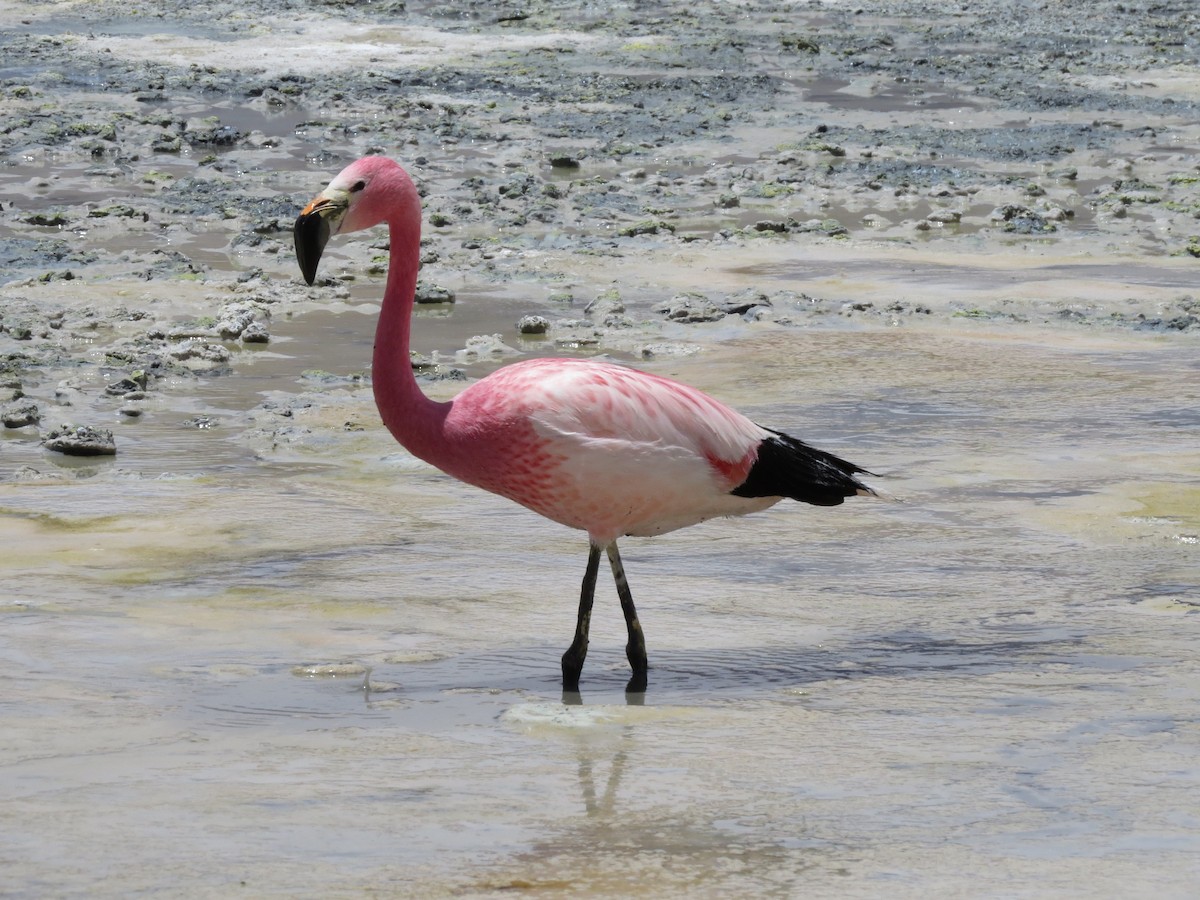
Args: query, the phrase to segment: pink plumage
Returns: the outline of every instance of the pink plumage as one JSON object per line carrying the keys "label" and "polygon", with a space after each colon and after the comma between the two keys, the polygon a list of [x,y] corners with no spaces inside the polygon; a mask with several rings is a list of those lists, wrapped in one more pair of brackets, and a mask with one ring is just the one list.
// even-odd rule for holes
{"label": "pink plumage", "polygon": [[627,652],[634,674],[626,690],[645,690],[648,668],[643,637],[615,542],[624,535],[656,535],[716,517],[742,515],[767,508],[788,497],[819,505],[837,505],[847,496],[874,493],[854,477],[865,470],[791,437],[763,427],[702,392],[676,381],[610,363],[579,359],[537,359],[505,366],[443,404],[429,399],[420,392],[409,359],[411,316],[419,261],[420,200],[410,178],[397,163],[382,157],[367,157],[349,166],[298,216],[295,231],[297,257],[306,280],[312,284],[322,250],[330,235],[387,223],[391,239],[389,274],[376,335],[372,375],[377,404],[386,427],[410,452],[456,478],[511,499],[555,521],[588,532],[591,549],[582,589],[575,640],[562,659],[564,690],[576,691],[586,652],[592,600],[600,551],[608,554],[629,631]]}
{"label": "pink plumage", "polygon": [[414,447],[414,452],[458,478],[514,500],[555,521],[586,531],[593,542],[604,546],[623,535],[656,535],[717,516],[742,514],[767,507],[780,498],[743,498],[728,493],[740,484],[754,461],[756,445],[769,434],[741,415],[685,385],[609,363],[567,359],[539,359],[508,366],[468,388],[453,401],[437,447]]}

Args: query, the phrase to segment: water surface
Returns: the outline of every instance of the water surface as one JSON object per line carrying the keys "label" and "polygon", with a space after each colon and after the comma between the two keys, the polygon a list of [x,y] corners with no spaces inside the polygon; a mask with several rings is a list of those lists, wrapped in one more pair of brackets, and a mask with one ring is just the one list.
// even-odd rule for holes
{"label": "water surface", "polygon": [[[75,894],[99,879],[121,893],[171,891],[186,878],[195,895],[389,892],[423,896],[523,890],[620,895],[648,882],[678,893],[897,895],[1015,891],[1069,896],[1104,881],[1182,897],[1195,872],[1198,674],[1193,652],[1200,583],[1195,423],[1183,416],[1195,359],[1169,342],[946,330],[767,333],[670,366],[672,372],[876,469],[900,502],[856,502],[834,510],[789,507],[624,547],[654,666],[644,703],[626,705],[622,625],[611,587],[601,588],[580,705],[563,704],[556,661],[569,639],[585,552],[583,538],[403,459],[375,423],[275,459],[249,454],[180,473],[169,444],[82,481],[1,485],[4,598],[1,770],[9,815],[4,866],[26,894]],[[363,411],[364,393],[329,398],[328,422]],[[342,678],[309,674],[337,664]]]}

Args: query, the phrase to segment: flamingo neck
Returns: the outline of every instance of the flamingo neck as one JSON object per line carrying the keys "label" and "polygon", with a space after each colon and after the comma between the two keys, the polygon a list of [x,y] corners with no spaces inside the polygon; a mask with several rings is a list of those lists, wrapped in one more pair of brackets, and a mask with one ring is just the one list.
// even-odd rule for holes
{"label": "flamingo neck", "polygon": [[422,451],[433,437],[444,415],[442,408],[447,406],[430,400],[421,392],[413,372],[410,356],[411,323],[419,263],[419,222],[415,228],[392,219],[389,223],[390,248],[389,265],[385,291],[375,335],[372,368],[373,393],[383,422],[398,441],[411,451],[424,458]]}

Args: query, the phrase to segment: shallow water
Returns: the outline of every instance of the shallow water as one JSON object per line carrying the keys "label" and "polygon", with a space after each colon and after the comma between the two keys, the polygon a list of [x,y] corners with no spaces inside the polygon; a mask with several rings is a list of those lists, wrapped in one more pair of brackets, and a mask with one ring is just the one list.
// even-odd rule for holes
{"label": "shallow water", "polygon": [[[491,53],[553,81],[553,66],[654,84],[711,75],[717,60],[654,55],[674,42],[590,29],[589,6],[569,31],[382,26],[268,10],[233,30],[112,7],[95,23],[85,3],[19,29],[33,34],[79,33],[67,104],[107,122],[121,106],[222,123],[279,140],[149,152],[149,140],[119,145],[107,163],[33,140],[8,157],[1,280],[9,298],[149,309],[156,323],[210,316],[248,270],[271,309],[270,345],[235,347],[229,373],[165,379],[124,422],[103,389],[105,336],[21,377],[48,419],[83,414],[118,431],[115,459],[74,460],[42,450],[35,428],[0,430],[0,896],[1192,897],[1200,879],[1200,357],[1186,334],[1108,326],[1118,316],[1175,315],[1196,283],[1170,203],[1131,203],[1124,217],[1082,199],[1130,174],[1161,185],[1192,171],[1194,118],[1153,119],[1122,103],[1016,110],[975,90],[1012,72],[920,84],[882,67],[821,73],[808,56],[779,56],[780,20],[751,6],[706,47],[746,44],[745,66],[780,76],[771,98],[749,95],[726,129],[675,136],[668,116],[630,156],[587,151],[601,145],[532,82],[499,72],[536,104],[485,85],[404,87],[439,115],[477,119],[459,140],[415,116],[364,128],[355,104],[258,106],[245,89],[296,67],[313,78],[454,65],[491,73]],[[652,670],[646,696],[629,697],[616,592],[602,580],[581,696],[562,696],[558,657],[571,639],[584,539],[510,504],[449,480],[403,454],[381,427],[359,376],[368,365],[380,284],[361,273],[380,235],[329,246],[323,273],[357,275],[344,294],[298,285],[285,232],[240,244],[263,209],[285,222],[343,161],[378,143],[417,162],[417,180],[438,198],[583,150],[582,170],[541,172],[559,188],[598,182],[631,206],[562,207],[561,219],[498,230],[480,217],[429,233],[437,277],[458,292],[458,303],[420,314],[415,345],[452,362],[470,336],[500,332],[524,354],[554,353],[555,339],[521,341],[512,325],[520,314],[576,317],[589,298],[618,283],[633,325],[604,333],[600,350],[700,387],[879,474],[873,483],[894,497],[827,510],[789,506],[621,547],[646,632]],[[995,175],[976,195],[878,190],[856,129],[934,122],[980,134],[974,154],[940,138],[938,166]],[[713,214],[732,167],[758,168],[827,121],[848,155],[809,162],[828,175],[777,202],[745,194],[743,207]],[[802,301],[775,307],[795,322],[664,323],[652,305],[679,290],[811,292],[828,310],[809,317]],[[86,70],[104,52],[133,63],[266,73],[232,90],[149,91],[143,102]],[[997,153],[1047,126],[1103,118],[1126,135],[1056,162],[1079,168],[1071,183]],[[1051,241],[998,233],[988,216],[1029,180],[1077,212]],[[720,231],[780,216],[835,218],[854,232],[851,241],[718,239]],[[20,283],[61,267],[29,250],[35,240],[69,236],[99,255],[75,280]],[[633,210],[669,208],[680,241],[604,243]],[[1131,72],[1120,96],[1194,91],[1195,67]],[[169,184],[239,176],[236,217],[182,191],[162,201]],[[788,27],[830,32],[822,67],[840,57],[836,10],[801,10]],[[209,270],[199,282],[153,267],[155,252],[175,250]],[[91,206],[147,200],[149,218],[91,218]],[[870,138],[879,161],[911,152],[899,129]],[[963,206],[963,222],[922,232],[913,226],[935,209]],[[581,109],[628,107],[632,97],[567,92]],[[55,382],[78,381],[80,407],[55,406]],[[0,74],[16,81],[58,70],[57,58]],[[67,210],[68,226],[31,226],[26,214]],[[897,44],[923,56],[988,48]],[[862,28],[891,31],[900,22],[866,12]],[[1044,46],[1013,42],[1013,59],[1044,56]],[[491,255],[466,255],[464,238],[486,237]],[[1126,32],[1137,45],[1168,51],[1149,31]],[[32,345],[0,333],[0,354]]]}
{"label": "shallow water", "polygon": [[[641,705],[626,705],[622,626],[610,587],[601,590],[581,698],[560,696],[557,657],[569,639],[585,547],[580,537],[402,459],[376,425],[276,458],[247,455],[164,479],[149,462],[80,481],[0,485],[6,592],[0,650],[7,687],[0,708],[7,827],[5,869],[24,895],[74,895],[101,879],[111,892],[171,891],[186,878],[192,896],[219,896],[244,886],[258,894],[484,895],[505,890],[620,895],[648,882],[675,893],[893,895],[1026,892],[1064,896],[1149,890],[1182,898],[1196,875],[1197,697],[1193,626],[1200,607],[1200,504],[1194,448],[1195,356],[1166,341],[946,329],[764,332],[671,366],[672,372],[816,441],[876,469],[900,502],[856,502],[835,510],[787,508],[624,547],[652,658],[650,689]],[[343,391],[344,409],[361,412],[366,396]],[[161,471],[174,468],[170,446],[156,446]],[[342,678],[310,674],[345,665]]]}

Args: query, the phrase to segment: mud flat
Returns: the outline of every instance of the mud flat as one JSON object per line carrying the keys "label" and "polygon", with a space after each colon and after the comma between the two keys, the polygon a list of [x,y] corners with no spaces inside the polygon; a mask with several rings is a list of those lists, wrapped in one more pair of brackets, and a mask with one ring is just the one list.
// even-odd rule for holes
{"label": "mud flat", "polygon": [[[552,4],[0,3],[0,666],[7,674],[0,710],[0,868],[12,896],[156,894],[290,896],[628,895],[647,886],[672,896],[1190,896],[1200,872],[1196,639],[1200,578],[1200,17],[1188,2],[1064,5],[859,3]],[[583,558],[581,538],[414,463],[380,428],[365,375],[386,256],[383,233],[332,244],[318,285],[299,281],[289,231],[296,212],[347,161],[385,152],[408,166],[425,194],[424,266],[415,342],[429,393],[445,396],[504,361],[532,354],[603,354],[681,378],[871,468],[902,502],[782,511],[630,545],[625,551],[654,666],[645,706],[625,706],[621,617],[599,601],[582,706],[563,706],[555,686]]]}

